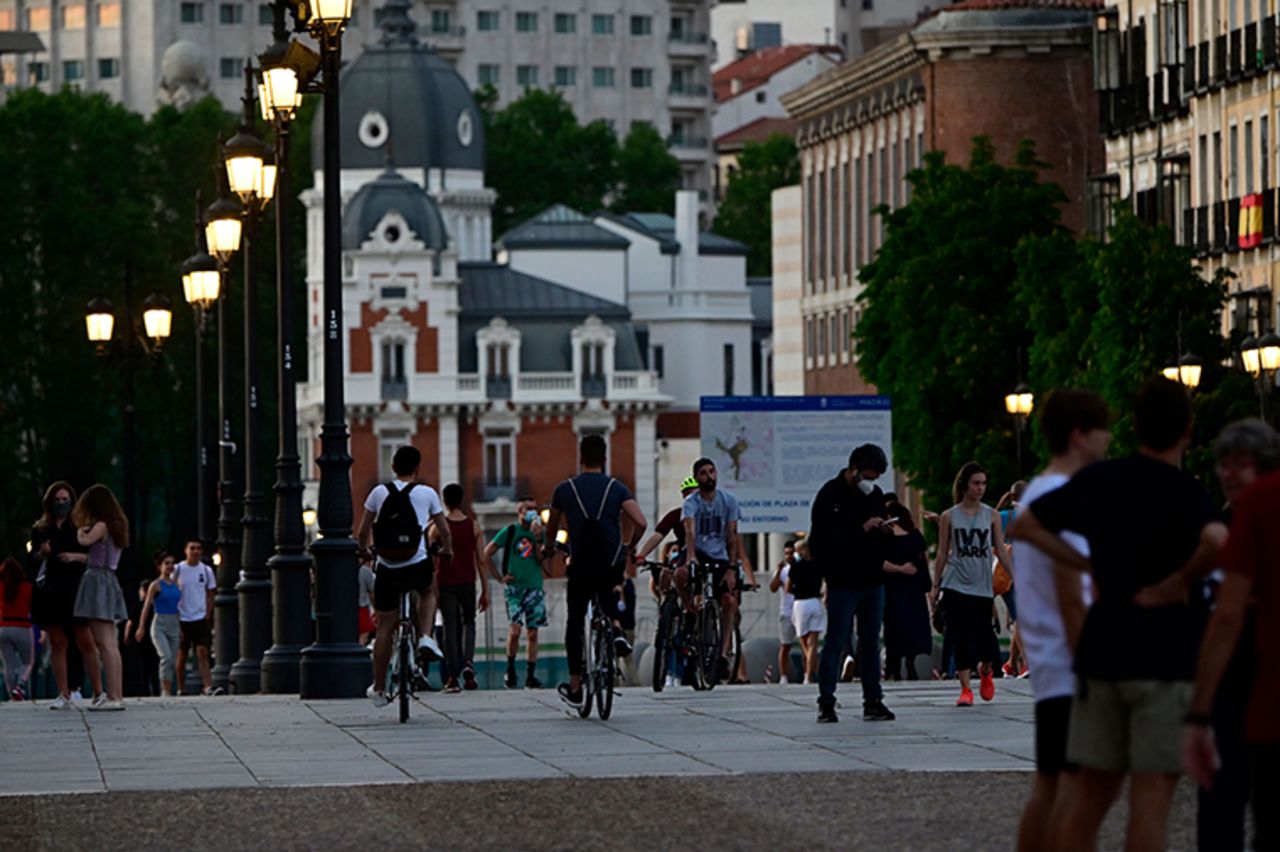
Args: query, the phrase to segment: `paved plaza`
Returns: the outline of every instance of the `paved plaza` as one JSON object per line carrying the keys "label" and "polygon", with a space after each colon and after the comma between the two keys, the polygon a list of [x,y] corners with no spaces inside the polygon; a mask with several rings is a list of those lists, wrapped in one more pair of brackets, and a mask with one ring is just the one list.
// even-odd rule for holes
{"label": "paved plaza", "polygon": [[[311,701],[267,696],[130,700],[126,713],[52,712],[45,703],[0,705],[0,831],[13,849],[262,848],[302,849],[421,848],[740,848],[1010,849],[1030,777],[1033,748],[1029,683],[999,680],[996,701],[969,709],[954,708],[955,683],[889,684],[886,699],[899,718],[886,724],[861,721],[858,685],[842,685],[843,715],[840,725],[815,724],[814,688],[799,686],[720,687],[713,691],[622,689],[611,721],[571,719],[552,691],[487,691],[422,697],[407,725],[398,724],[394,708],[376,711],[365,700]],[[1192,846],[1194,810],[1189,784],[1182,783],[1171,827],[1172,848]],[[1107,820],[1103,848],[1121,843],[1124,807]]]}

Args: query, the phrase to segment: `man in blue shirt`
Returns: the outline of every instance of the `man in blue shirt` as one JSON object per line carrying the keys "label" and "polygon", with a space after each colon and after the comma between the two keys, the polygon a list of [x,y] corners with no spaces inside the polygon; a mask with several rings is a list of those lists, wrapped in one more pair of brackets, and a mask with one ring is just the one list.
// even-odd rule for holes
{"label": "man in blue shirt", "polygon": [[[545,532],[544,555],[550,555],[563,517],[568,530],[569,559],[567,597],[568,609],[565,643],[570,681],[559,685],[558,692],[569,704],[581,705],[584,628],[588,602],[594,599],[597,607],[617,618],[614,588],[622,585],[626,559],[643,535],[647,522],[632,493],[622,482],[605,474],[606,444],[600,435],[587,435],[580,442],[580,474],[563,482],[555,490]],[[630,655],[632,649],[619,629],[615,642],[619,657]],[[623,542],[621,520],[623,513],[632,521],[630,541]]]}

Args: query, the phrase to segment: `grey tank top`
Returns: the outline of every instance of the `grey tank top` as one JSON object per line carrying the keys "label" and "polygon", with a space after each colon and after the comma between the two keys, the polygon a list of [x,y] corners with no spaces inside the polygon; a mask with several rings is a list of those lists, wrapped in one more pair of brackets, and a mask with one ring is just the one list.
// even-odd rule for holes
{"label": "grey tank top", "polygon": [[971,517],[958,505],[950,509],[950,547],[948,560],[942,576],[941,587],[964,594],[989,598],[993,597],[992,578],[994,553],[993,549],[992,532],[994,509],[982,503],[977,512]]}

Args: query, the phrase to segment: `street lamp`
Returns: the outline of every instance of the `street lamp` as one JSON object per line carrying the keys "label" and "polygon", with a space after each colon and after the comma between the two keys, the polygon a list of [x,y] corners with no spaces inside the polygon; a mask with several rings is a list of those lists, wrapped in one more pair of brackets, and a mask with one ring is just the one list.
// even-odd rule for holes
{"label": "street lamp", "polygon": [[236,134],[224,144],[222,155],[229,187],[240,199],[239,211],[242,221],[240,247],[243,266],[244,440],[244,478],[240,573],[235,588],[238,597],[239,639],[238,656],[228,675],[237,695],[255,693],[261,690],[261,658],[271,639],[271,584],[267,564],[270,549],[259,461],[262,434],[258,315],[259,310],[253,251],[257,237],[259,218],[274,191],[275,166],[267,167],[273,152],[253,134],[255,73],[252,62],[245,62],[242,122]]}
{"label": "street lamp", "polygon": [[1177,374],[1177,380],[1189,390],[1194,391],[1200,383],[1203,366],[1202,360],[1194,355],[1188,354],[1182,356],[1178,363]]}
{"label": "street lamp", "polygon": [[222,196],[210,206],[206,212],[205,232],[208,250],[224,267],[240,246],[242,232],[241,205],[227,196]]}
{"label": "street lamp", "polygon": [[100,296],[94,298],[88,303],[85,316],[87,337],[93,343],[98,354],[105,354],[106,349],[113,337],[115,319],[112,306],[109,300]]}
{"label": "street lamp", "polygon": [[294,346],[294,282],[292,252],[294,200],[289,181],[290,125],[302,103],[303,90],[320,69],[320,54],[289,37],[285,22],[286,3],[279,0],[273,3],[273,43],[259,58],[260,76],[259,93],[262,115],[274,125],[275,195],[276,280],[278,359],[278,441],[274,543],[275,551],[267,563],[271,573],[272,605],[272,644],[261,658],[261,690],[270,694],[299,693],[302,649],[315,640],[311,613],[311,558],[306,550],[309,530],[317,522],[315,509],[303,509],[296,406],[296,362]]}
{"label": "street lamp", "polygon": [[1007,413],[1014,416],[1016,425],[1015,432],[1017,472],[1021,476],[1022,470],[1022,434],[1027,419],[1034,407],[1034,397],[1029,387],[1024,383],[1020,383],[1012,393],[1006,395],[1004,400]]}
{"label": "street lamp", "polygon": [[212,550],[213,540],[210,532],[209,501],[209,470],[208,435],[206,406],[204,346],[210,311],[218,301],[221,289],[221,273],[216,259],[204,249],[203,212],[201,208],[200,195],[197,190],[195,201],[194,253],[182,263],[181,272],[184,298],[192,307],[195,314],[196,347],[195,392],[197,455],[197,535],[207,549]]}
{"label": "street lamp", "polygon": [[172,310],[169,298],[154,292],[143,301],[143,323],[147,338],[151,340],[155,351],[159,352],[165,340],[170,336],[172,326]]}

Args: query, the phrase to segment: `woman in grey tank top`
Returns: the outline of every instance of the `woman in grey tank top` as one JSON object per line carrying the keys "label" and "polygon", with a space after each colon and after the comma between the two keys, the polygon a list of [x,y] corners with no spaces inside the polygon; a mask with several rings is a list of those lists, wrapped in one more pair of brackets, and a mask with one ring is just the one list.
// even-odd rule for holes
{"label": "woman in grey tank top", "polygon": [[934,586],[930,600],[936,608],[941,590],[947,637],[954,649],[957,675],[962,687],[957,706],[972,706],[973,695],[970,685],[970,672],[976,665],[980,674],[980,696],[989,702],[994,695],[993,664],[998,661],[999,650],[991,626],[993,599],[992,581],[993,559],[997,559],[1012,573],[1004,544],[999,513],[982,502],[988,479],[986,470],[976,462],[968,462],[958,472],[953,489],[956,504],[940,517],[939,545],[934,568]]}

